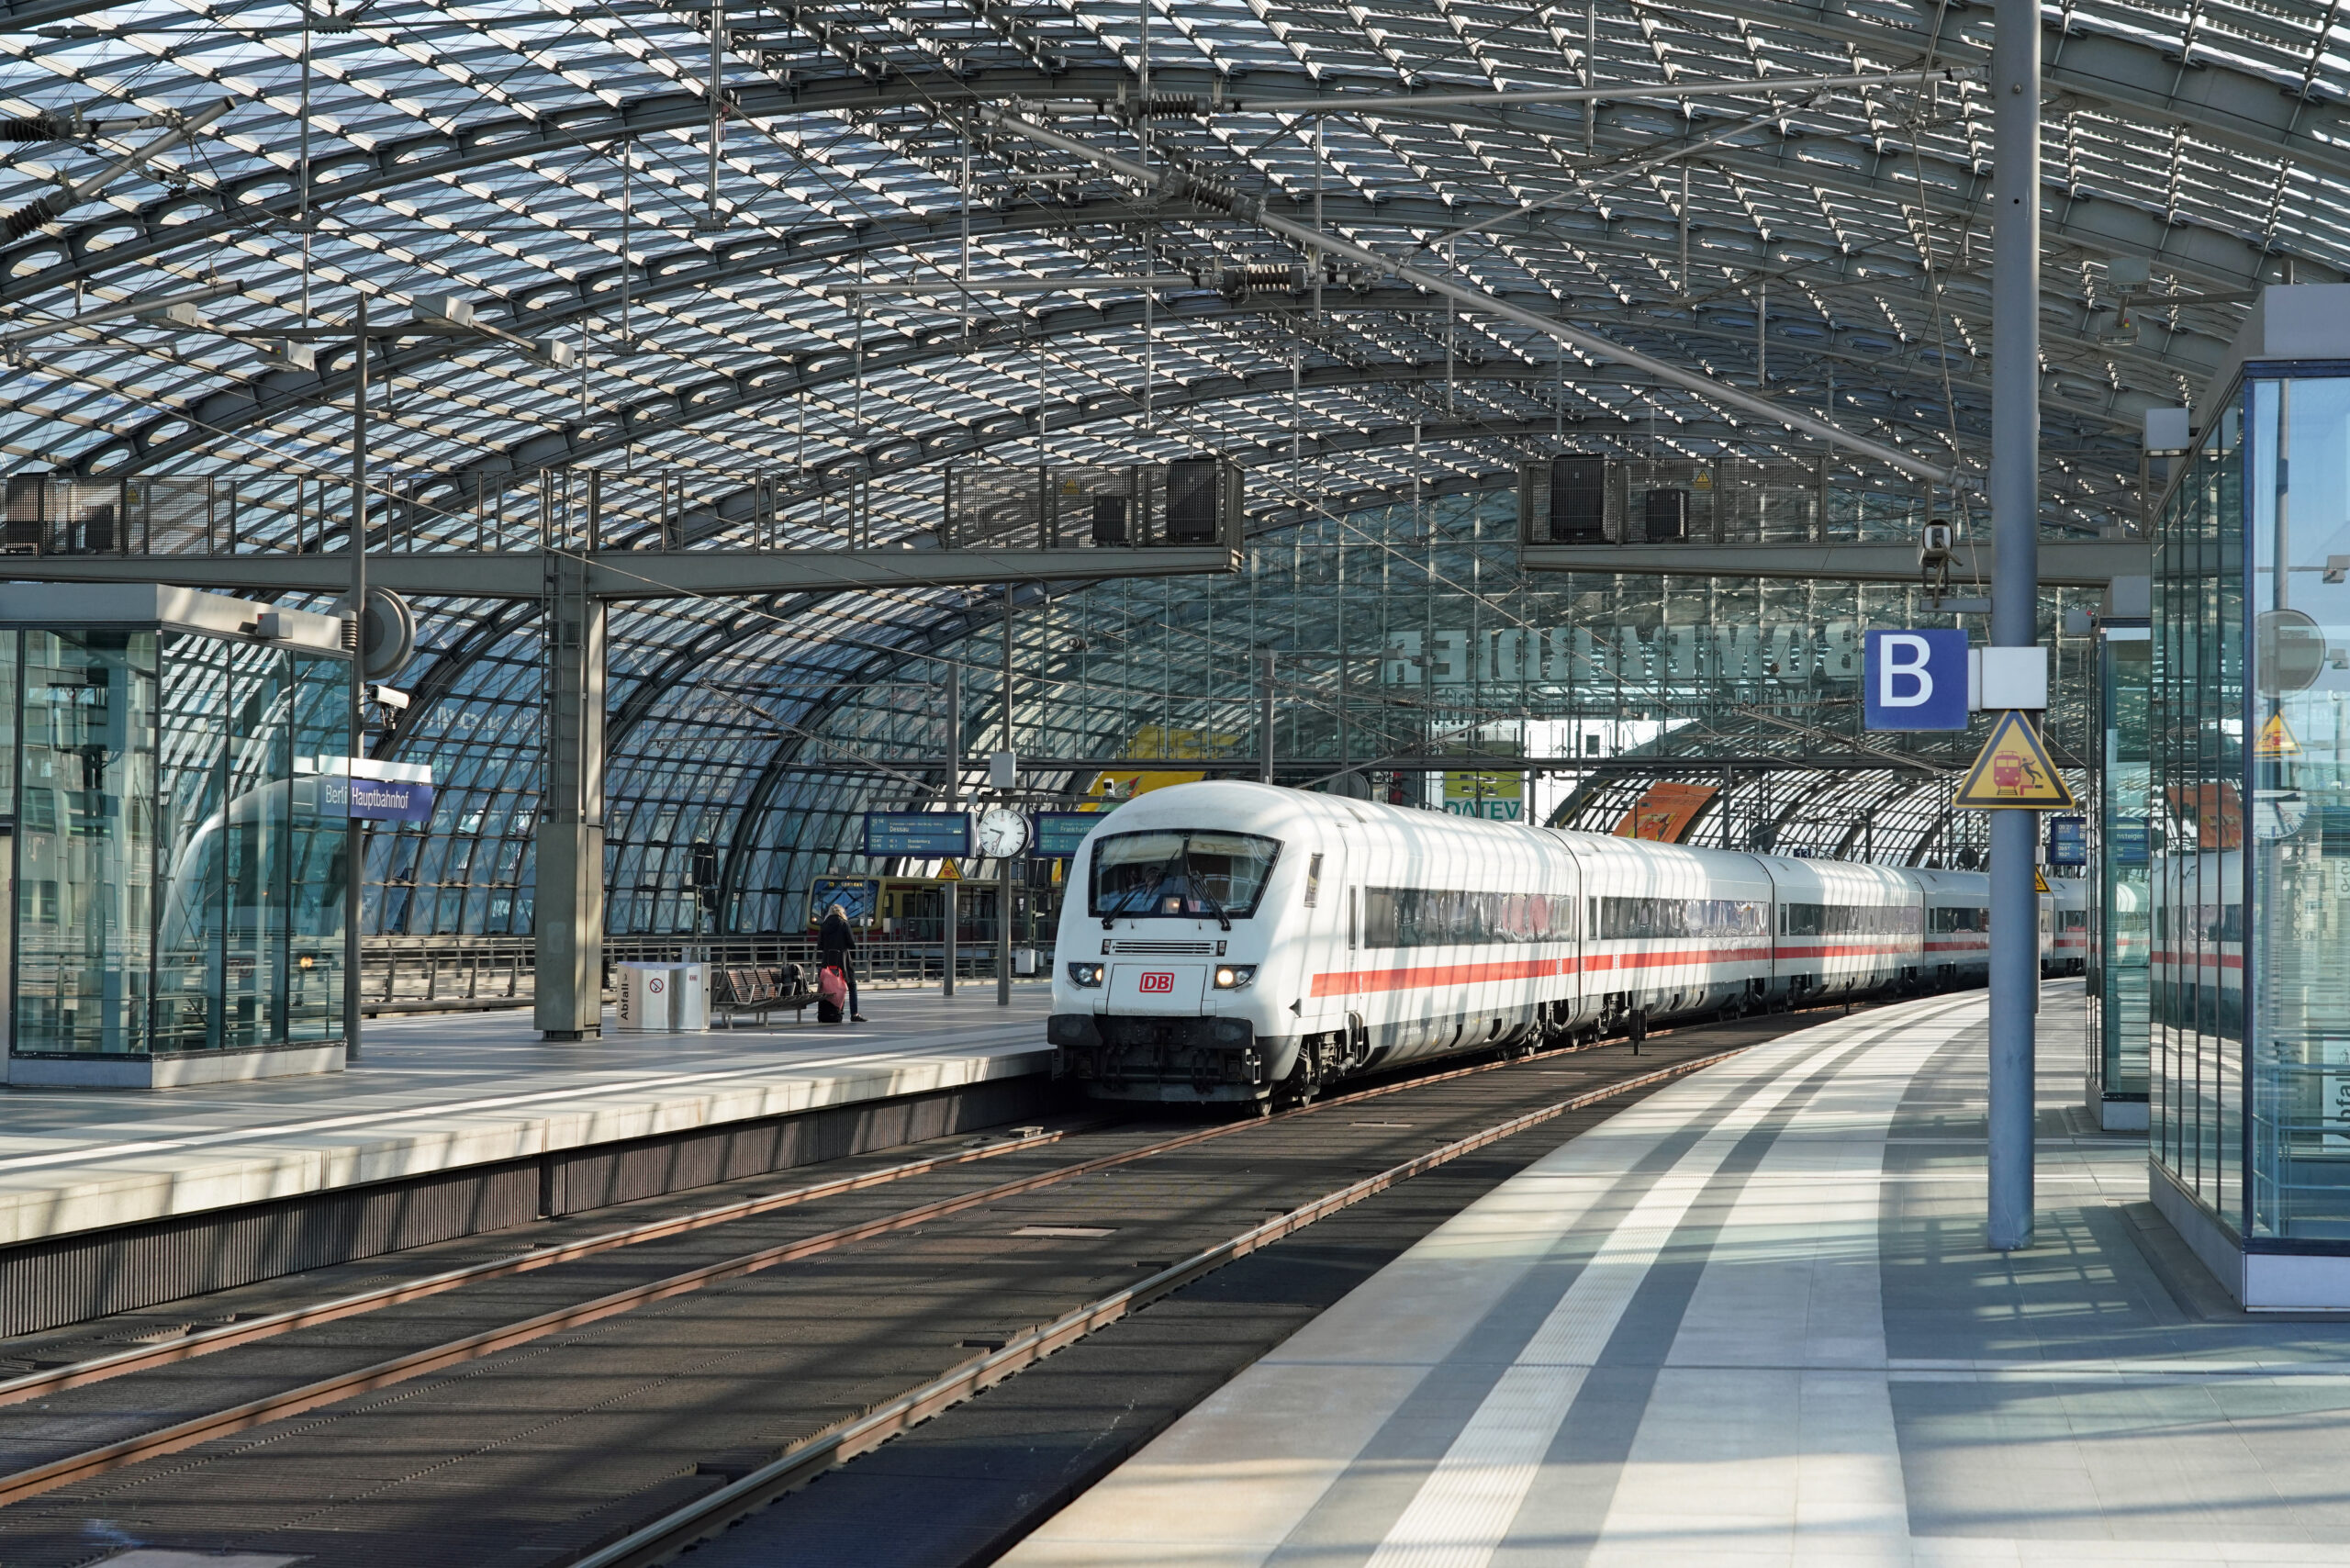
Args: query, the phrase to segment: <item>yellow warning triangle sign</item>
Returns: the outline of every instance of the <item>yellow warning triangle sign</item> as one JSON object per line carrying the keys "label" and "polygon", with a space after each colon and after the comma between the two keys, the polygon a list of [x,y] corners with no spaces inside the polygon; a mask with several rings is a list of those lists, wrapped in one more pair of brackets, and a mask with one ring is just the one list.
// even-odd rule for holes
{"label": "yellow warning triangle sign", "polygon": [[2042,870],[2035,867],[2035,888],[2037,892],[2046,894],[2052,891]]}
{"label": "yellow warning triangle sign", "polygon": [[2287,724],[2283,714],[2279,712],[2271,717],[2260,731],[2255,743],[2255,756],[2278,756],[2298,755],[2301,748]]}
{"label": "yellow warning triangle sign", "polygon": [[958,881],[963,879],[955,861],[951,859],[943,860],[937,879],[946,881]]}
{"label": "yellow warning triangle sign", "polygon": [[2069,809],[2078,802],[2065,785],[2029,720],[2018,710],[2002,711],[1984,747],[1961,785],[1953,802],[1957,809]]}

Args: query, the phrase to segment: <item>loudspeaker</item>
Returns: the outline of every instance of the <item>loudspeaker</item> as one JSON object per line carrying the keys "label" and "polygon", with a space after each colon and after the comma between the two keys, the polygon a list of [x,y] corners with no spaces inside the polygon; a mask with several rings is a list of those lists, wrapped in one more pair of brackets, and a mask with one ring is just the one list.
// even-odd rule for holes
{"label": "loudspeaker", "polygon": [[1096,545],[1124,545],[1127,543],[1126,498],[1122,497],[1095,497],[1091,505],[1091,543]]}
{"label": "loudspeaker", "polygon": [[1605,543],[1606,459],[1587,456],[1559,456],[1551,461],[1550,501],[1550,542],[1556,543]]}
{"label": "loudspeaker", "polygon": [[45,476],[38,475],[12,475],[6,478],[5,533],[0,533],[0,545],[12,553],[38,552],[42,544]]}
{"label": "loudspeaker", "polygon": [[1686,539],[1690,492],[1681,488],[1651,488],[1646,492],[1645,538],[1648,543],[1680,543]]}
{"label": "loudspeaker", "polygon": [[1171,544],[1210,544],[1216,540],[1223,487],[1223,464],[1214,457],[1176,459],[1167,465],[1165,508],[1165,542]]}
{"label": "loudspeaker", "polygon": [[116,549],[116,507],[111,503],[103,503],[87,509],[83,516],[81,547],[86,553],[110,553]]}

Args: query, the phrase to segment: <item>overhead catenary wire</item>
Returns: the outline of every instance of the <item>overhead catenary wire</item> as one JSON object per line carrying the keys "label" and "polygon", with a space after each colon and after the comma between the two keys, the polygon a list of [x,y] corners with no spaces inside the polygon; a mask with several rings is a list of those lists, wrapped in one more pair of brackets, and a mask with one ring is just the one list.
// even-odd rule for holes
{"label": "overhead catenary wire", "polygon": [[1189,195],[1245,222],[1252,222],[1302,242],[1308,242],[1479,310],[1557,338],[1601,360],[1626,364],[1705,398],[1788,426],[1937,483],[1948,483],[1949,471],[1901,449],[1853,432],[1804,411],[1741,390],[1706,375],[1687,371],[1593,332],[1462,286],[1447,277],[1273,214],[1255,199],[1179,170],[1159,176],[1121,156],[1003,110],[985,109],[981,117],[992,125],[1082,157],[1170,195]]}

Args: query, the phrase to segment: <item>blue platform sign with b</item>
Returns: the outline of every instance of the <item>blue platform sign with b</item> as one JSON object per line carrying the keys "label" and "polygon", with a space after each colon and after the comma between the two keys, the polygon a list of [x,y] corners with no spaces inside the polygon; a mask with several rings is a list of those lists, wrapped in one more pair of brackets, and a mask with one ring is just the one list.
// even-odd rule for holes
{"label": "blue platform sign with b", "polygon": [[1868,631],[1864,644],[1864,728],[1869,731],[1964,731],[1968,726],[1968,633],[1963,630]]}

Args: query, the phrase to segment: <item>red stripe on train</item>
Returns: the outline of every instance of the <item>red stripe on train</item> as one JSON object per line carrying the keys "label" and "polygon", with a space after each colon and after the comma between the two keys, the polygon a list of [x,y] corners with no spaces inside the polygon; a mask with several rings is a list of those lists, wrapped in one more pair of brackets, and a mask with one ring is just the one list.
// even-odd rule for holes
{"label": "red stripe on train", "polygon": [[1570,960],[1543,958],[1373,970],[1325,973],[1314,977],[1311,992],[1315,997],[1358,994],[1435,986],[1543,978],[1557,974]]}

